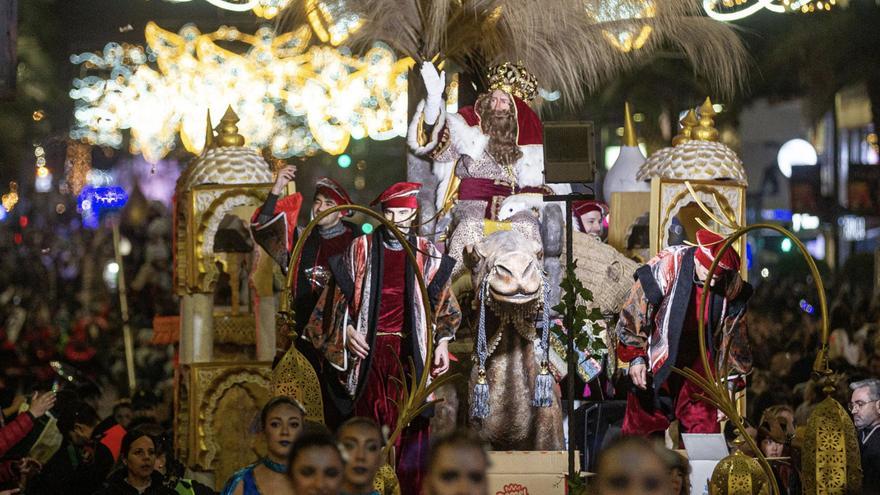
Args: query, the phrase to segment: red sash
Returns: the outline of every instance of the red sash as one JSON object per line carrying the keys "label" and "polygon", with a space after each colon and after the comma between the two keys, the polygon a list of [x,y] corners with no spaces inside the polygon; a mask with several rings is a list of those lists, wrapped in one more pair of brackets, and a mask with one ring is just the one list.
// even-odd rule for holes
{"label": "red sash", "polygon": [[483,217],[490,219],[497,218],[497,213],[502,201],[513,194],[528,193],[549,194],[550,192],[546,186],[539,186],[515,187],[511,188],[510,184],[496,180],[480,178],[463,178],[458,189],[458,200],[466,200],[487,201],[487,206]]}

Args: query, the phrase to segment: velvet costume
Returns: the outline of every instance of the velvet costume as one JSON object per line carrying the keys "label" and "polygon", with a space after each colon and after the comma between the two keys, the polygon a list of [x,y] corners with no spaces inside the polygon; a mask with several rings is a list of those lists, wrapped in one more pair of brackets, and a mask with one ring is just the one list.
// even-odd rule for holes
{"label": "velvet costume", "polygon": [[[315,227],[305,241],[297,268],[293,301],[293,308],[296,319],[295,331],[301,335],[316,304],[326,286],[333,284],[329,264],[330,258],[344,252],[355,237],[361,234],[361,230],[348,221],[342,221],[337,225],[325,230]],[[258,243],[270,252],[271,257],[280,263],[283,274],[287,271],[292,250],[301,235],[301,229],[297,229],[295,222],[299,211],[301,200],[292,195],[279,200],[277,196],[270,193],[264,205],[255,213],[252,230]],[[329,393],[327,386],[328,381],[322,358],[306,340],[299,339],[290,343],[286,335],[279,335],[277,346],[281,349],[294,345],[309,360],[320,380],[324,398],[324,420],[329,427],[336,427],[343,419],[341,414],[333,405],[332,401],[326,399]],[[285,235],[278,229],[271,229],[266,233],[258,227],[268,223],[280,215],[284,215],[286,226],[284,230],[289,236],[286,243],[272,242],[272,237],[279,238]]]}
{"label": "velvet costume", "polygon": [[[398,384],[391,379],[398,375],[402,364],[419,376],[430,363],[426,362],[427,338],[436,343],[453,338],[461,319],[460,307],[450,289],[449,277],[455,261],[439,253],[431,242],[421,237],[409,236],[409,242],[416,250],[417,265],[424,276],[434,317],[433,323],[424,321],[423,303],[413,269],[402,250],[396,251],[384,228],[380,228],[373,234],[356,238],[345,254],[331,259],[330,263],[337,290],[330,288],[324,291],[303,334],[338,372],[336,386],[331,387],[333,400],[341,411],[369,417],[384,425],[395,428],[398,411],[394,401],[400,398]],[[428,448],[428,419],[424,415],[415,419],[404,431],[398,444],[397,472],[404,493],[417,493]],[[347,350],[347,325],[351,325],[365,338],[370,350],[365,360],[358,359]],[[416,367],[413,371],[408,368],[410,362]]]}
{"label": "velvet costume", "polygon": [[[718,431],[716,410],[691,396],[701,390],[694,384],[671,372],[673,366],[680,368],[690,367],[703,374],[699,352],[697,308],[701,289],[695,281],[695,247],[675,246],[665,250],[636,271],[636,280],[629,297],[622,309],[616,331],[619,340],[617,354],[622,362],[644,359],[653,379],[647,391],[629,391],[623,429],[623,434],[646,435],[667,429],[671,418],[680,418],[683,432],[708,433]],[[746,374],[751,370],[751,355],[744,316],[748,299],[752,292],[751,287],[744,282],[741,289],[729,299],[713,290],[708,299],[706,333],[709,361],[719,369],[722,354],[714,350],[730,347],[728,362],[731,373]]]}

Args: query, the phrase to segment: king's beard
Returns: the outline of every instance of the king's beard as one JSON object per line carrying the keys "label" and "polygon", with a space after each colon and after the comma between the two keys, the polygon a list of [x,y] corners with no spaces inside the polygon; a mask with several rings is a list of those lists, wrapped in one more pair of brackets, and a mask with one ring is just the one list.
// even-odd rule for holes
{"label": "king's beard", "polygon": [[511,110],[494,110],[490,108],[488,98],[478,101],[477,106],[481,129],[489,137],[487,151],[491,157],[504,166],[511,166],[523,155],[517,144],[518,125],[515,113]]}

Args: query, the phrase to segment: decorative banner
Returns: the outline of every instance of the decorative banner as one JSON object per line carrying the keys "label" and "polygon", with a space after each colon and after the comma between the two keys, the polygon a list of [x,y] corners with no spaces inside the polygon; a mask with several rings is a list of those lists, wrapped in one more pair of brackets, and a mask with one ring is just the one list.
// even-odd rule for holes
{"label": "decorative banner", "polygon": [[[87,53],[71,56],[71,61],[81,67],[86,76],[74,79],[70,95],[75,101],[75,123],[70,136],[93,144],[121,148],[124,130],[130,130],[129,150],[155,164],[176,146],[177,135],[187,151],[198,154],[204,146],[206,111],[218,117],[230,103],[240,118],[239,129],[248,145],[269,149],[275,157],[308,156],[322,149],[331,154],[343,153],[351,138],[388,139],[406,134],[406,72],[414,64],[410,58],[399,60],[385,45],[376,45],[362,57],[352,57],[346,49],[309,45],[311,31],[308,26],[277,36],[266,26],[250,36],[231,27],[222,27],[215,32],[203,34],[193,25],[184,26],[178,34],[163,30],[150,21],[145,32],[148,48],[110,43],[102,53]],[[244,43],[248,49],[241,55],[218,45],[217,41]]]}

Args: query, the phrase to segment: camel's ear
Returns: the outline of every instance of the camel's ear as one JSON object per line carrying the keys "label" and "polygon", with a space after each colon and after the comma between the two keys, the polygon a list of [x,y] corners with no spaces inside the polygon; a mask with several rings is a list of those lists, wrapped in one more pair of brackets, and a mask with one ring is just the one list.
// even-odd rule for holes
{"label": "camel's ear", "polygon": [[473,243],[465,246],[463,250],[463,257],[464,265],[468,268],[472,270],[477,267],[480,262],[486,257],[480,252],[478,243]]}

